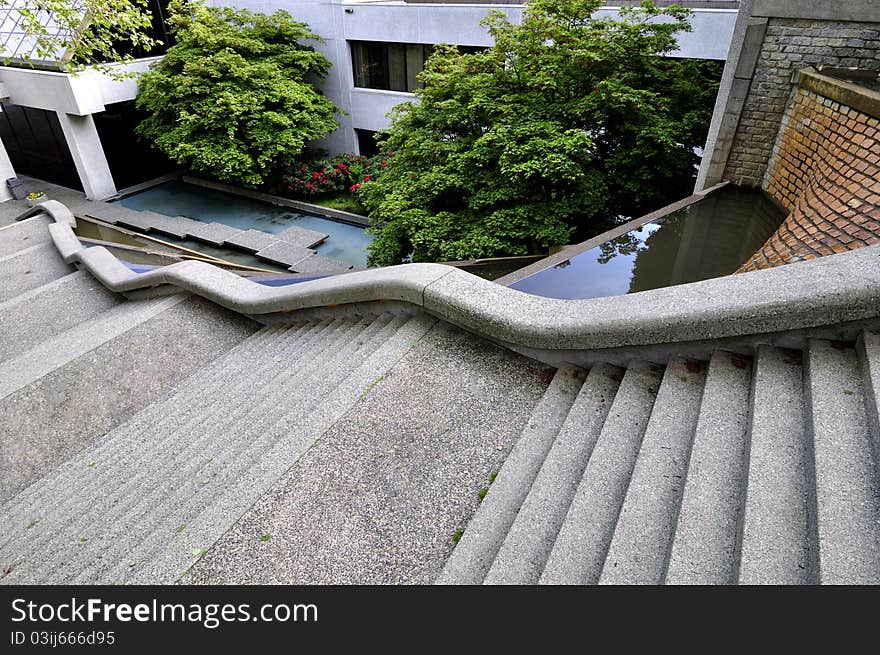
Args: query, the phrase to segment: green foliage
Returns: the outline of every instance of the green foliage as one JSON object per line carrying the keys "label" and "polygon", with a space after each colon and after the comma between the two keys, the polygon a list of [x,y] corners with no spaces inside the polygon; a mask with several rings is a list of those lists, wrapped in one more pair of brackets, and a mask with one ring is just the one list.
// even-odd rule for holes
{"label": "green foliage", "polygon": [[[90,65],[118,79],[127,75],[112,63],[130,61],[132,56],[129,52],[132,48],[146,52],[159,43],[148,34],[152,20],[146,0],[33,0],[13,8],[13,12],[18,14],[20,28],[33,40],[34,48],[32,52],[17,54],[28,64],[34,60],[59,61],[64,71],[73,72],[85,65]],[[6,53],[5,64],[11,53]]]}
{"label": "green foliage", "polygon": [[206,7],[200,2],[174,1],[170,8],[170,23],[177,42],[157,64],[141,78],[137,104],[151,115],[137,127],[140,134],[147,138],[174,161],[221,180],[253,186],[261,185],[273,172],[291,163],[310,141],[323,136],[338,126],[333,116],[336,109],[311,83],[326,75],[330,62],[312,47],[301,42],[318,39],[305,24],[294,21],[288,13],[280,10],[269,16],[227,7]]}
{"label": "green foliage", "polygon": [[500,11],[491,12],[484,22],[494,40],[494,46],[480,53],[462,55],[452,46],[439,46],[426,64],[417,103],[406,103],[395,110],[391,129],[383,136],[382,147],[396,156],[381,177],[361,187],[358,197],[370,213],[376,238],[371,247],[370,264],[382,266],[407,261],[437,261],[532,254],[602,231],[619,220],[681,197],[690,191],[696,157],[692,148],[703,145],[721,66],[712,62],[683,61],[661,56],[676,49],[675,33],[690,30],[687,11],[679,7],[657,8],[649,2],[620,10],[619,19],[591,17],[602,3],[598,0],[535,0],[527,5],[521,25],[512,24]]}

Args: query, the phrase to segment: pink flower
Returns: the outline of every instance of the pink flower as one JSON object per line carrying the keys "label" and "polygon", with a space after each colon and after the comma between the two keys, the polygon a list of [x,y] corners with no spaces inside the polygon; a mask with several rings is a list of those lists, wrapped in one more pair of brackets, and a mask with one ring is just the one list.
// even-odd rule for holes
{"label": "pink flower", "polygon": [[360,187],[361,185],[357,183],[356,183],[352,185],[351,185],[350,189],[349,189],[352,193],[357,191]]}
{"label": "pink flower", "polygon": [[370,175],[366,175],[364,178],[364,182],[368,182],[371,181],[371,177]]}

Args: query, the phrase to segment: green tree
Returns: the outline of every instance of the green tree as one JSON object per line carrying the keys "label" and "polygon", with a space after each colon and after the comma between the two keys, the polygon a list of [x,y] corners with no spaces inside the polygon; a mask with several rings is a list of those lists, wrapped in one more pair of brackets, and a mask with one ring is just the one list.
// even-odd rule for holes
{"label": "green tree", "polygon": [[360,189],[360,198],[370,214],[376,239],[371,248],[371,265],[386,265],[407,260],[432,261],[534,253],[600,232],[621,219],[690,193],[696,156],[692,148],[704,144],[721,65],[662,57],[676,49],[676,33],[689,30],[688,12],[680,7],[657,8],[650,2],[621,10],[617,19],[592,17],[601,0],[535,0],[527,4],[521,25],[513,24],[501,12],[491,12],[484,22],[495,44],[481,53],[462,55],[450,46],[440,46],[426,64],[417,101],[397,107],[381,147],[395,155],[383,175]]}
{"label": "green tree", "polygon": [[323,136],[337,127],[334,105],[313,85],[328,72],[330,61],[303,40],[319,40],[304,23],[297,22],[284,10],[267,15],[226,7],[206,7],[200,2],[172,2],[169,21],[176,43],[141,79],[136,104],[150,114],[136,129],[174,161],[222,180],[257,186],[303,151],[308,142]]}
{"label": "green tree", "polygon": [[132,50],[146,52],[159,43],[149,35],[152,19],[146,0],[7,0],[11,13],[9,19],[17,23],[19,34],[12,33],[5,44],[0,44],[0,54],[7,65],[14,59],[20,63],[33,65],[37,61],[56,62],[63,71],[74,72],[84,66],[93,66],[116,77],[126,76],[124,72],[111,64],[132,60]]}

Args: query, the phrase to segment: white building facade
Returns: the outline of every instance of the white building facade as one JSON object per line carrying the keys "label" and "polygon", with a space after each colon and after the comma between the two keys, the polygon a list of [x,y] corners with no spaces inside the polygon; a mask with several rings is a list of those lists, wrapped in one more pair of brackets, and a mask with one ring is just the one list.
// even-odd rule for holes
{"label": "white building facade", "polygon": [[[327,97],[346,113],[338,117],[340,128],[316,144],[330,152],[360,152],[370,147],[373,132],[389,126],[388,113],[396,104],[414,99],[415,80],[432,45],[444,43],[473,48],[489,46],[491,39],[479,22],[492,9],[499,9],[516,22],[522,16],[523,4],[486,4],[353,0],[211,0],[210,5],[228,4],[267,14],[282,8],[310,26],[324,41],[316,45],[333,63],[323,87]],[[135,79],[120,81],[90,70],[75,76],[57,72],[0,66],[0,102],[49,111],[56,115],[83,189],[89,198],[106,199],[117,194],[117,186],[95,126],[94,115],[106,110],[108,105],[134,99],[137,89]],[[678,57],[724,60],[731,42],[739,2],[725,0],[696,0],[679,2],[693,9],[692,32],[680,35]],[[0,201],[9,198],[4,181],[16,174],[4,147],[0,143]],[[130,63],[134,70],[145,70],[155,58]],[[613,7],[602,8],[601,14],[613,14],[618,10]]]}

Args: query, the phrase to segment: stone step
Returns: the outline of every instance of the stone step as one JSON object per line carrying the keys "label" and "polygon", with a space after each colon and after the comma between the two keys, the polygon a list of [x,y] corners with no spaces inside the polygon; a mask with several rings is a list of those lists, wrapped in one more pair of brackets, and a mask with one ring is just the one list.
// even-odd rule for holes
{"label": "stone step", "polygon": [[22,250],[50,241],[48,226],[53,222],[46,216],[36,216],[29,219],[11,224],[0,228],[0,258],[6,257]]}
{"label": "stone step", "polygon": [[714,352],[710,360],[692,451],[686,477],[681,507],[675,531],[665,582],[669,584],[732,584],[736,582],[737,566],[738,530],[742,520],[748,465],[748,411],[752,371],[751,360],[741,356],[724,352]]}
{"label": "stone step", "polygon": [[227,239],[225,243],[236,248],[254,253],[269,246],[279,240],[277,235],[270,234],[257,229],[247,229]]}
{"label": "stone step", "polygon": [[860,364],[867,415],[870,429],[873,436],[873,443],[876,461],[880,467],[880,333],[864,332],[860,336],[856,344],[856,348]]}
{"label": "stone step", "polygon": [[483,581],[533,483],[583,384],[584,376],[582,369],[570,366],[562,366],[557,371],[523,431],[501,468],[488,493],[467,526],[436,582],[440,584],[479,584]]}
{"label": "stone step", "polygon": [[275,414],[276,420],[267,431],[271,438],[263,440],[263,445],[253,450],[251,465],[227,485],[213,501],[205,503],[192,502],[178,509],[177,516],[189,520],[190,528],[177,539],[182,543],[169,546],[165,541],[157,540],[152,550],[140,547],[133,554],[136,558],[143,557],[154,563],[151,567],[117,569],[121,573],[129,574],[123,579],[126,583],[141,583],[158,580],[172,581],[178,579],[198,558],[192,555],[197,544],[213,544],[233,525],[229,518],[242,516],[275,481],[280,477],[338,420],[346,413],[368,388],[408,351],[412,343],[424,334],[433,321],[405,316],[398,316],[387,322],[382,318],[375,321],[354,340],[328,359],[325,374],[307,386],[311,397],[311,410],[307,404],[301,405],[301,411],[292,411],[289,407],[282,413]]}
{"label": "stone step", "polygon": [[340,273],[352,269],[352,265],[316,254],[313,254],[301,260],[289,268],[290,272],[301,273]]}
{"label": "stone step", "polygon": [[30,246],[7,255],[0,257],[0,302],[4,302],[73,272],[74,268],[64,263],[52,242],[43,242],[36,245]]}
{"label": "stone step", "polygon": [[705,381],[704,363],[674,357],[668,364],[645,433],[600,579],[602,584],[660,584],[664,578],[699,414]]}
{"label": "stone step", "polygon": [[200,221],[181,216],[171,217],[165,215],[149,212],[153,215],[150,220],[150,231],[182,239],[186,238],[190,231],[199,228],[201,224]]}
{"label": "stone step", "polygon": [[827,584],[880,584],[880,481],[874,455],[874,446],[867,417],[862,375],[855,349],[847,344],[811,339],[808,348],[806,362],[806,391],[809,421],[808,427],[814,441],[820,582]]}
{"label": "stone step", "polygon": [[818,581],[818,558],[816,538],[813,454],[806,435],[802,353],[768,346],[759,346],[756,354],[750,404],[751,419],[749,464],[739,568],[739,582],[745,584],[810,584]]}
{"label": "stone step", "polygon": [[485,584],[532,584],[538,581],[557,535],[588,462],[624,373],[616,367],[600,364],[592,368],[557,436],[485,579]]}
{"label": "stone step", "polygon": [[300,247],[309,249],[313,248],[327,239],[329,235],[305,228],[299,226],[293,225],[280,232],[275,235],[279,240]]}
{"label": "stone step", "polygon": [[139,215],[139,212],[116,203],[90,202],[83,207],[81,214],[85,216],[95,218],[107,223],[115,225],[119,222],[121,218],[127,218],[133,220]]}
{"label": "stone step", "polygon": [[199,223],[191,226],[186,230],[187,237],[210,244],[217,247],[221,247],[229,239],[238,235],[241,231],[236,228],[220,223],[215,222]]}
{"label": "stone step", "polygon": [[[152,476],[164,479],[180,460],[204,443],[204,439],[242,412],[247,398],[260,394],[273,379],[287,368],[299,342],[306,349],[338,328],[338,323],[323,322],[290,331],[285,327],[263,329],[204,371],[163,400],[145,408],[83,454],[68,460],[51,475],[44,477],[10,501],[4,509],[9,522],[2,525],[12,535],[0,549],[0,558],[15,565],[19,576],[35,575],[52,576],[59,563],[52,559],[59,543],[66,548],[81,538],[84,529],[95,535],[95,522],[107,513],[124,512],[142,499],[131,495]],[[74,484],[87,484],[93,493],[69,493]],[[42,573],[28,573],[28,567],[37,567]],[[204,379],[210,372],[219,384]],[[271,359],[264,359],[267,351],[274,353]],[[263,356],[263,366],[253,366]]]}
{"label": "stone step", "polygon": [[189,300],[179,295],[155,300],[126,302],[45,341],[0,366],[0,435],[5,453],[0,478],[0,499],[8,498],[68,458],[90,447],[97,439],[147,405],[171,391],[175,385],[255,330],[254,322],[222,310],[205,300]]}
{"label": "stone step", "polygon": [[55,336],[86,320],[93,318],[121,302],[122,298],[108,291],[85,271],[71,273],[0,304],[0,362],[30,349],[42,341]]}
{"label": "stone step", "polygon": [[[147,406],[94,447],[95,465],[90,476],[95,484],[104,484],[118,466],[132,458],[132,452],[117,446],[128,442],[149,431],[165,431],[165,436],[151,445],[156,450],[174,451],[164,446],[173,442],[173,428],[187,429],[196,424],[215,407],[222,406],[224,398],[256,389],[254,378],[260,372],[247,367],[262,354],[264,348],[276,345],[278,334],[288,328],[282,327],[266,327],[241,342],[181,383],[172,396]],[[92,504],[91,499],[65,495],[65,484],[69,484],[69,476],[81,475],[85,463],[79,458],[73,458],[63,464],[60,470],[25,489],[8,502],[0,515],[3,519],[0,541],[0,551],[11,549],[21,555],[26,554],[21,543],[16,544],[16,534],[21,532],[22,527],[35,521],[41,522],[60,517],[69,522],[86,512]],[[297,327],[301,339],[310,334],[327,328],[324,324]],[[227,370],[243,370],[236,380],[229,382]],[[46,498],[53,498],[47,506]],[[102,467],[96,467],[100,459]]]}
{"label": "stone step", "polygon": [[577,584],[596,583],[599,579],[617,520],[652,411],[662,376],[663,367],[635,360],[627,369],[556,539],[540,580],[544,584]]}
{"label": "stone step", "polygon": [[298,262],[300,262],[314,255],[314,251],[305,248],[301,246],[291,244],[281,241],[276,241],[256,252],[255,256],[270,262],[289,267],[294,270]]}
{"label": "stone step", "polygon": [[[72,562],[73,581],[86,583],[90,580],[120,581],[120,577],[136,573],[127,565],[133,562],[143,562],[136,574],[152,580],[176,580],[196,558],[190,550],[175,553],[187,559],[181,568],[164,569],[157,560],[166,560],[168,541],[180,525],[194,525],[198,517],[222,495],[234,489],[238,480],[285,435],[275,429],[273,424],[296,404],[304,411],[320,399],[335,378],[324,373],[324,367],[337,365],[340,358],[345,360],[344,371],[353,364],[353,353],[359,349],[358,340],[365,345],[391,321],[388,315],[372,321],[347,322],[333,340],[329,339],[303,353],[298,361],[290,362],[264,390],[259,400],[247,399],[238,407],[226,405],[222,419],[215,418],[215,429],[193,431],[189,440],[196,441],[196,447],[189,446],[176,456],[173,465],[174,475],[168,476],[159,487],[145,488],[149,483],[146,478],[132,484],[132,489],[143,488],[143,493],[123,494],[129,497],[138,496],[137,503],[113,507],[114,520],[95,526],[97,538],[82,555],[82,567]],[[298,454],[290,453],[280,472],[258,482],[255,496],[253,487],[246,490],[244,511],[282,472],[296,461]],[[226,514],[204,527],[217,532],[209,542],[200,546],[205,549],[232,524]],[[150,466],[148,458],[141,466]]]}

